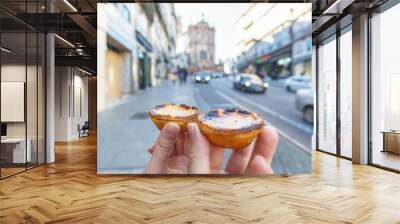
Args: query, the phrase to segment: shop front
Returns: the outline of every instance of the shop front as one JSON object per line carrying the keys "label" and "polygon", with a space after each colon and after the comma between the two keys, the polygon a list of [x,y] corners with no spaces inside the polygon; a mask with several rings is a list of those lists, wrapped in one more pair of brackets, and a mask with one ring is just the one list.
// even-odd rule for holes
{"label": "shop front", "polygon": [[294,52],[292,54],[293,58],[293,75],[304,75],[311,76],[311,65],[312,43],[312,37],[310,36],[303,39],[296,41],[293,45],[292,51]]}
{"label": "shop front", "polygon": [[139,87],[140,89],[144,89],[152,86],[152,84],[151,67],[152,67],[151,62],[152,62],[151,55],[153,51],[153,48],[150,42],[138,31],[136,31],[136,39],[138,42],[140,46],[138,48],[138,69]]}
{"label": "shop front", "polygon": [[272,53],[271,54],[271,58],[268,63],[269,63],[269,71],[268,76],[269,76],[273,79],[286,78],[292,75],[291,73],[292,67],[291,69],[292,63],[292,45],[287,45],[289,46],[280,49]]}
{"label": "shop front", "polygon": [[261,57],[256,60],[256,72],[259,76],[263,78],[267,76],[267,75],[271,73],[271,65],[269,62],[272,56],[269,54],[268,54]]}
{"label": "shop front", "polygon": [[290,77],[292,68],[291,69],[292,61],[292,46],[290,45],[265,55],[264,55],[256,59],[253,65],[255,68],[255,72],[261,77],[265,77],[267,76],[273,79],[285,78]]}

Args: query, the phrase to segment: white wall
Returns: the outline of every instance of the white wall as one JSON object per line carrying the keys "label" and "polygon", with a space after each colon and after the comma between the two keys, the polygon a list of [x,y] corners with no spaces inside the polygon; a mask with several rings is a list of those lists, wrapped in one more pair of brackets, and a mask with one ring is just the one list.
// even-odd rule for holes
{"label": "white wall", "polygon": [[[70,67],[56,67],[55,98],[55,141],[67,141],[79,138],[78,128],[78,124],[82,126],[86,120],[88,122],[88,78],[81,73],[78,69]],[[79,109],[80,105],[82,110],[81,114]]]}
{"label": "white wall", "polygon": [[68,102],[69,98],[68,94],[68,90],[70,82],[70,78],[68,75],[69,69],[66,67],[56,67],[55,70],[55,141],[66,141],[68,138],[68,126],[67,122],[69,114],[68,107],[69,107]]}
{"label": "white wall", "polygon": [[[26,67],[25,65],[14,65],[8,64],[10,65],[2,65],[1,68],[1,81],[5,82],[8,81],[15,81],[24,82],[26,83],[25,77],[26,73],[26,68],[27,70],[29,75],[32,71],[36,72],[36,68],[31,66]],[[10,137],[25,137],[25,126],[26,126],[25,122],[7,122],[7,136]],[[33,94],[28,93],[27,95],[29,96],[33,96]],[[1,108],[1,110],[7,110],[7,108]]]}

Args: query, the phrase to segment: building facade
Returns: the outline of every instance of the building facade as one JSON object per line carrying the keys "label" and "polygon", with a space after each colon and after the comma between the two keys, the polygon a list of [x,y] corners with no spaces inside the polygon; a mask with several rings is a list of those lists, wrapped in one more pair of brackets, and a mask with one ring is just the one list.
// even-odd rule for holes
{"label": "building facade", "polygon": [[[105,90],[99,93],[98,109],[101,111],[127,95],[131,94],[138,89],[138,76],[133,72],[136,67],[131,63],[137,59],[138,52],[137,51],[138,45],[135,39],[135,30],[132,25],[133,19],[133,6],[128,4],[100,4],[98,8],[98,12],[106,16],[99,17],[97,29],[97,58],[99,74],[98,79],[98,87]],[[118,27],[113,24],[120,24]]]}
{"label": "building facade", "polygon": [[213,67],[215,64],[215,29],[203,20],[196,24],[188,27],[187,34],[188,41],[187,42],[187,47],[186,49],[189,56],[189,66],[192,71],[205,69]]}
{"label": "building facade", "polygon": [[271,4],[256,4],[254,3],[240,16],[235,25],[235,29],[237,32],[236,41],[237,45],[236,50],[236,68],[238,71],[256,73],[260,76],[269,76],[273,78],[286,77],[293,75],[301,75],[305,74],[311,76],[311,4],[291,4],[287,3]]}
{"label": "building facade", "polygon": [[100,95],[98,107],[100,111],[112,105],[125,97],[135,93],[139,90],[158,85],[168,78],[168,74],[176,67],[171,59],[175,57],[176,45],[176,18],[173,4],[169,3],[158,4],[138,3],[108,3],[104,4],[100,4],[98,8],[99,14],[106,15],[99,17],[98,26],[98,33],[97,44],[98,48],[99,82],[100,88],[107,90]]}

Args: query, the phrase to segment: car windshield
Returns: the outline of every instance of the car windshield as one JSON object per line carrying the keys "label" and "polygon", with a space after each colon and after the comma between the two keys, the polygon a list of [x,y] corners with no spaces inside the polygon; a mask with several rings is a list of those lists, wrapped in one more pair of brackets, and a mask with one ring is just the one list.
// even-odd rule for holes
{"label": "car windshield", "polygon": [[242,81],[249,81],[253,83],[259,84],[262,83],[261,77],[260,79],[257,75],[244,75],[246,76],[242,76]]}
{"label": "car windshield", "polygon": [[305,76],[299,76],[301,75],[297,76],[293,76],[293,80],[298,81],[309,81],[310,80],[309,77]]}
{"label": "car windshield", "polygon": [[205,77],[210,76],[206,73],[201,73],[197,75],[200,77]]}
{"label": "car windshield", "polygon": [[242,81],[250,81],[252,79],[249,77],[243,76],[242,79]]}

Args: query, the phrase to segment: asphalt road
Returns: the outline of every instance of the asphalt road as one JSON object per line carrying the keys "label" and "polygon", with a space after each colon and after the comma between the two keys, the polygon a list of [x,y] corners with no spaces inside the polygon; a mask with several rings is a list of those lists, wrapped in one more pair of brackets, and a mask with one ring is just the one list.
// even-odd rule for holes
{"label": "asphalt road", "polygon": [[[276,173],[299,173],[310,172],[311,156],[310,157],[311,147],[311,138],[313,130],[313,126],[305,122],[302,118],[302,113],[296,109],[294,104],[295,94],[285,90],[282,84],[275,82],[271,83],[269,88],[266,93],[262,94],[246,93],[233,88],[232,81],[226,78],[221,78],[217,79],[213,79],[207,84],[199,84],[189,81],[187,85],[192,85],[193,95],[198,107],[204,112],[212,108],[239,107],[262,114],[269,124],[274,126],[279,133],[280,139],[277,152],[275,154],[272,166]],[[224,157],[228,158],[229,154]]]}
{"label": "asphalt road", "polygon": [[302,119],[302,112],[297,110],[294,104],[295,98],[295,94],[285,90],[283,86],[277,83],[271,83],[269,88],[266,93],[262,94],[242,92],[233,88],[232,81],[226,78],[221,78],[219,79],[212,79],[209,84],[196,84],[192,82],[195,98],[198,103],[201,104],[200,107],[211,108],[221,107],[240,106],[259,113],[263,115],[266,121],[274,126],[288,140],[307,151],[311,151],[311,137],[313,130],[313,126]]}

